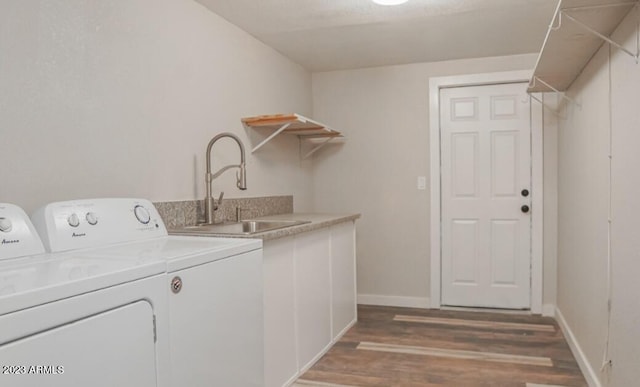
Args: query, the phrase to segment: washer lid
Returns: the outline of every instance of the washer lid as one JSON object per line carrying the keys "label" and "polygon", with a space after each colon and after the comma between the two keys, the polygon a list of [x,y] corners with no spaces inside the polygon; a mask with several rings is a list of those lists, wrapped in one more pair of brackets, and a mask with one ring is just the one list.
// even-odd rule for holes
{"label": "washer lid", "polygon": [[0,266],[0,315],[89,292],[129,282],[165,272],[165,262],[158,260],[148,260],[144,262],[132,260],[99,258],[80,253],[43,255],[2,262]]}
{"label": "washer lid", "polygon": [[94,249],[84,252],[92,257],[132,260],[140,263],[158,260],[166,261],[167,272],[171,272],[244,253],[263,248],[261,239],[197,237],[193,236],[168,236],[150,240],[116,245],[99,249]]}

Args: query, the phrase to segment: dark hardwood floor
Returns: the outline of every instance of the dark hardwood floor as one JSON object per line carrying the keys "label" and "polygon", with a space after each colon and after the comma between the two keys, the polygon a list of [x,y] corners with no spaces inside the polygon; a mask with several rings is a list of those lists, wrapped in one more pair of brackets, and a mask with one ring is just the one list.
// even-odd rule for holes
{"label": "dark hardwood floor", "polygon": [[367,306],[358,306],[358,323],[348,331],[336,345],[296,382],[293,386],[475,386],[533,387],[546,386],[588,386],[559,328],[553,319],[530,315]]}

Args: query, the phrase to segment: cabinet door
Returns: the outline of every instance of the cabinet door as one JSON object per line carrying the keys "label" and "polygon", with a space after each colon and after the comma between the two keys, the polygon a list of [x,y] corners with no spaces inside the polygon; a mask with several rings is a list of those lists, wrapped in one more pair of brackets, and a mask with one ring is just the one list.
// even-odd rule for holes
{"label": "cabinet door", "polygon": [[355,267],[355,231],[354,222],[346,222],[331,227],[331,267],[332,289],[332,338],[334,339],[341,335],[348,326],[356,320],[356,290]]}
{"label": "cabinet door", "polygon": [[297,376],[298,367],[296,353],[296,342],[294,300],[295,289],[294,284],[294,236],[280,239],[264,241],[264,297],[265,365],[265,386],[270,387],[280,387],[287,384]]}
{"label": "cabinet door", "polygon": [[298,345],[298,359],[300,370],[304,371],[331,342],[330,251],[330,231],[328,227],[317,231],[296,235],[295,254],[296,314]]}
{"label": "cabinet door", "polygon": [[171,359],[174,386],[204,387],[215,386],[235,387],[264,386],[263,333],[262,250],[258,250],[171,273],[169,277],[179,276],[182,280],[183,286],[179,293],[169,295],[170,317]]}

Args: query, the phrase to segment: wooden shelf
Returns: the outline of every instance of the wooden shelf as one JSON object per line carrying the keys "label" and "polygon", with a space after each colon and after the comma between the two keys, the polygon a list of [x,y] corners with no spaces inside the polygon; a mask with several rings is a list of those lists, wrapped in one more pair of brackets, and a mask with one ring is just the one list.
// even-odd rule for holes
{"label": "wooden shelf", "polygon": [[307,158],[333,139],[343,137],[340,132],[324,124],[298,114],[277,114],[275,115],[263,115],[259,116],[242,118],[241,121],[245,127],[255,129],[270,129],[275,131],[272,134],[252,149],[252,153],[255,152],[275,137],[281,134],[297,135],[301,139],[325,139],[303,157]]}
{"label": "wooden shelf", "polygon": [[[566,91],[600,47],[609,37],[621,22],[637,4],[637,1],[619,0],[560,0],[537,62],[528,92]],[[637,53],[626,52],[637,59]]]}

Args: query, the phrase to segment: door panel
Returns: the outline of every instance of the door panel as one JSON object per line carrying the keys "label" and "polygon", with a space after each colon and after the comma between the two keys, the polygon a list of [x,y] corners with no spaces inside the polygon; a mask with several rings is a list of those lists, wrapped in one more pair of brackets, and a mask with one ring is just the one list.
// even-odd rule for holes
{"label": "door panel", "polygon": [[517,102],[517,95],[506,95],[502,96],[491,96],[491,120],[502,119],[517,119],[518,115]]}
{"label": "door panel", "polygon": [[491,236],[492,280],[492,285],[506,285],[515,286],[517,281],[515,262],[517,262],[517,257],[518,251],[517,247],[518,233],[518,222],[509,220],[492,220]]}
{"label": "door panel", "polygon": [[453,267],[453,279],[454,284],[477,285],[477,251],[479,250],[478,241],[478,220],[463,220],[457,219],[452,221],[452,241],[465,241],[462,243],[455,243],[451,245],[452,252],[451,256]]}
{"label": "door panel", "polygon": [[451,135],[452,141],[452,176],[453,188],[452,186],[453,195],[457,197],[475,197],[477,192],[477,175],[476,171],[478,147],[478,136],[473,133],[455,133]]}
{"label": "door panel", "polygon": [[521,212],[522,205],[530,205],[530,197],[521,196],[522,189],[531,190],[530,110],[525,84],[506,84],[442,89],[440,93],[442,109],[440,113],[441,128],[442,268],[442,305],[524,309],[530,307],[530,249],[531,239],[530,214]]}
{"label": "door panel", "polygon": [[469,120],[474,121],[477,119],[478,105],[478,98],[451,98],[451,121],[465,121]]}
{"label": "door panel", "polygon": [[516,168],[518,164],[518,132],[496,132],[491,134],[491,168],[492,196],[511,197],[515,197],[518,183],[518,176]]}

